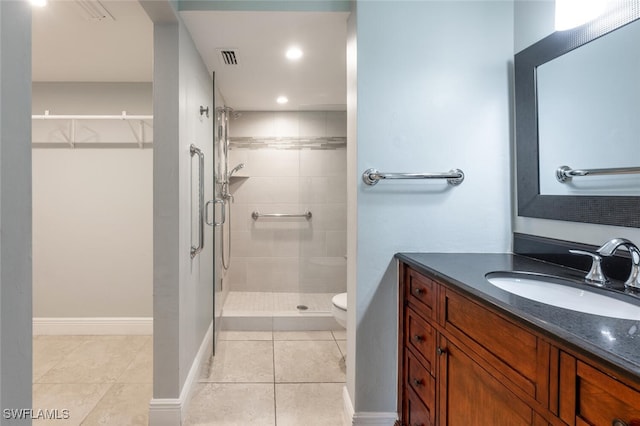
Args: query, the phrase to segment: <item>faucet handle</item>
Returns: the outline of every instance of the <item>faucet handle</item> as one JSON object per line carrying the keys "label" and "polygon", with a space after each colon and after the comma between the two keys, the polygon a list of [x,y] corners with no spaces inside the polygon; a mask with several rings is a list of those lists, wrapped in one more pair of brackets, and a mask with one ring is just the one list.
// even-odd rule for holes
{"label": "faucet handle", "polygon": [[601,264],[602,258],[599,254],[581,250],[572,250],[574,249],[568,251],[574,254],[590,256],[592,259],[592,263],[591,268],[585,277],[587,281],[602,285],[606,284],[608,280],[607,279],[602,270]]}

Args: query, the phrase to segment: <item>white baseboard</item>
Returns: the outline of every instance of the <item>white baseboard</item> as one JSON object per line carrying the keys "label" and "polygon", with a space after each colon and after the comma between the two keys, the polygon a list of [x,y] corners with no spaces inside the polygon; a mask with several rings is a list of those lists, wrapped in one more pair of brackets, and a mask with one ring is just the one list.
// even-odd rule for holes
{"label": "white baseboard", "polygon": [[355,413],[354,410],[353,404],[346,386],[343,386],[343,420],[344,426],[394,426],[398,416],[396,412],[361,412]]}
{"label": "white baseboard", "polygon": [[398,417],[397,413],[393,412],[360,412],[354,414],[353,419],[353,426],[361,426],[359,425],[368,426],[394,426],[396,421]]}
{"label": "white baseboard", "polygon": [[346,385],[343,388],[343,420],[344,426],[349,426],[353,425],[354,408],[349,394]]}
{"label": "white baseboard", "polygon": [[33,335],[153,335],[153,318],[149,317],[93,317],[71,318],[33,318]]}
{"label": "white baseboard", "polygon": [[151,399],[149,407],[149,413],[148,426],[178,426],[182,424],[182,404],[181,399],[170,399]]}
{"label": "white baseboard", "polygon": [[149,407],[149,426],[179,426],[184,422],[190,401],[203,365],[208,359],[211,354],[213,335],[213,323],[212,321],[207,332],[193,361],[179,397],[178,399],[164,398],[155,398],[151,400]]}

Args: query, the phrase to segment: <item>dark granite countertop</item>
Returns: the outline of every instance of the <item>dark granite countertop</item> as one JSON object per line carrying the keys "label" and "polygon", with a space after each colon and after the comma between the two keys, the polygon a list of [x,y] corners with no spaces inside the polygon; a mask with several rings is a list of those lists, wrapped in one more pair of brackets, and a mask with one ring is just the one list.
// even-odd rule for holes
{"label": "dark granite countertop", "polygon": [[[558,266],[515,254],[415,253],[397,253],[396,258],[408,264],[420,272],[432,275],[454,285],[463,292],[480,299],[553,339],[564,343],[577,352],[601,362],[620,374],[640,385],[640,321],[618,319],[582,313],[552,306],[521,297],[495,287],[486,280],[485,274],[495,271],[520,271],[540,273],[568,278],[576,281],[577,285],[583,285],[584,272]],[[640,299],[631,296],[614,294],[615,297],[640,306]],[[593,291],[612,294],[606,290],[593,289]]]}

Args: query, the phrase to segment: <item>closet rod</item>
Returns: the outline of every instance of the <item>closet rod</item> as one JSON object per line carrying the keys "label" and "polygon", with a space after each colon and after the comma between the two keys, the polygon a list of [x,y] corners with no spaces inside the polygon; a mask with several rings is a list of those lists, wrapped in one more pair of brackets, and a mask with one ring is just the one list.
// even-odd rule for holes
{"label": "closet rod", "polygon": [[120,115],[53,115],[44,113],[44,115],[32,115],[32,119],[41,120],[39,119],[46,120],[70,120],[68,119],[75,120],[152,120],[154,115],[128,115],[124,113]]}

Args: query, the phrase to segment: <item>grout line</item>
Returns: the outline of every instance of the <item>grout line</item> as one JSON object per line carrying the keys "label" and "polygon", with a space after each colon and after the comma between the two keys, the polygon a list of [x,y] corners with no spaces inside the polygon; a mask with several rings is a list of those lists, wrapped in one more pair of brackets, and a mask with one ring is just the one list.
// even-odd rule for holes
{"label": "grout line", "polygon": [[276,392],[276,376],[275,378],[276,373],[275,350],[275,344],[273,328],[271,332],[272,338],[272,351],[273,373],[273,392],[274,414],[274,426],[277,426],[277,413]]}

